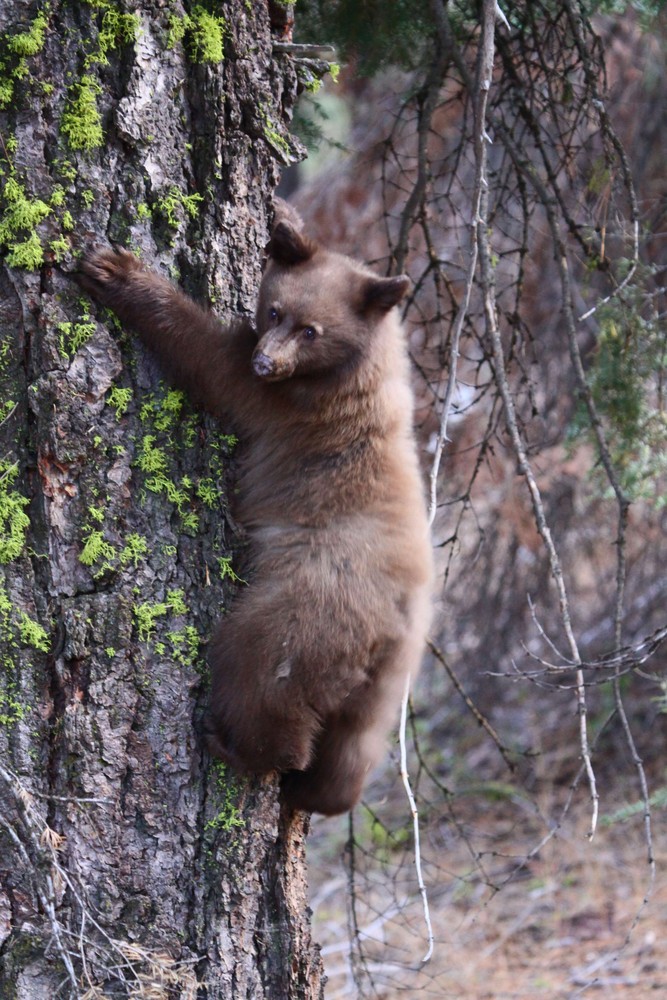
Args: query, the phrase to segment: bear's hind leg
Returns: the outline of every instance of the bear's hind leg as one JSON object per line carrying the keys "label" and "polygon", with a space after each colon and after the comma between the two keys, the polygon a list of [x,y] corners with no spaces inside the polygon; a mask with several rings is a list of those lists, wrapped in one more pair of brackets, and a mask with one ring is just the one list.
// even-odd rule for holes
{"label": "bear's hind leg", "polygon": [[367,777],[381,755],[384,741],[379,733],[362,726],[359,720],[329,722],[319,739],[314,761],[310,767],[303,771],[292,770],[285,774],[282,784],[283,797],[291,808],[328,815],[334,815],[348,811],[359,801]]}

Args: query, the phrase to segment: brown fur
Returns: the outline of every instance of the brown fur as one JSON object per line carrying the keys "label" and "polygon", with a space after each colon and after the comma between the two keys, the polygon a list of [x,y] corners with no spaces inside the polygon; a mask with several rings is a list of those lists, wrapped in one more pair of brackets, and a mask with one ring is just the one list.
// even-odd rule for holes
{"label": "brown fur", "polygon": [[211,645],[210,747],[216,755],[246,773],[283,772],[283,792],[293,807],[332,814],[350,809],[359,799],[365,779],[382,752],[385,736],[396,716],[407,674],[416,676],[430,616],[431,557],[425,508],[412,428],[412,397],[404,338],[395,306],[408,289],[407,277],[382,279],[352,260],[315,246],[285,217],[277,223],[268,249],[270,258],[260,289],[255,330],[242,319],[226,327],[125,251],[104,250],[84,260],[79,281],[100,302],[112,308],[154,350],[173,380],[210,411],[236,423],[242,443],[237,514],[250,539],[250,583],[218,628]]}

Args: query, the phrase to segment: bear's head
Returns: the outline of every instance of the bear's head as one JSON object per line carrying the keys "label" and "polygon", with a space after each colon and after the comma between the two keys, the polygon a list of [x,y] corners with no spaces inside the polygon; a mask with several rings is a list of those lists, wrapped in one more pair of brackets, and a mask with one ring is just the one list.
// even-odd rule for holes
{"label": "bear's head", "polygon": [[391,309],[399,303],[410,287],[410,279],[404,275],[382,279],[362,265],[340,254],[324,250],[304,235],[292,222],[283,219],[276,224],[267,249],[269,259],[260,287],[256,317],[258,342],[253,354],[252,365],[255,375],[267,381],[279,381],[294,377],[320,376],[354,369],[367,354],[374,338],[381,335],[381,329]]}

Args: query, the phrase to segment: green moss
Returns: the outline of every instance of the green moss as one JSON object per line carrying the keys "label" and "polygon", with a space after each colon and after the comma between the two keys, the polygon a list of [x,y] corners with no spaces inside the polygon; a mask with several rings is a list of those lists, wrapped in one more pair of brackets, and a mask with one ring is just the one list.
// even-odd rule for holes
{"label": "green moss", "polygon": [[171,228],[178,229],[185,215],[195,219],[199,210],[199,204],[204,200],[202,195],[196,193],[191,195],[184,195],[177,187],[172,186],[166,195],[156,201],[155,206],[156,211],[162,216]]}
{"label": "green moss", "polygon": [[127,44],[135,41],[140,25],[140,18],[138,14],[125,13],[110,5],[99,4],[100,7],[106,7],[102,19],[97,42],[99,47],[84,60],[84,67],[88,70],[93,64],[108,65],[108,54],[123,44]]}
{"label": "green moss", "polygon": [[217,761],[212,764],[214,779],[214,790],[217,812],[205,825],[205,830],[209,832],[222,832],[229,833],[232,829],[245,826],[245,821],[239,811],[238,807],[234,801],[238,794],[238,789],[235,782],[229,777],[224,763]]}
{"label": "green moss", "polygon": [[181,16],[170,14],[168,20],[167,45],[167,49],[172,49],[184,39],[188,27],[189,19],[187,15]]}
{"label": "green moss", "polygon": [[104,134],[101,124],[101,120],[97,104],[97,97],[101,92],[101,87],[95,78],[89,75],[85,75],[70,90],[68,94],[68,105],[62,117],[61,130],[66,137],[71,149],[89,151],[102,145]]}
{"label": "green moss", "polygon": [[49,242],[49,248],[53,256],[56,263],[60,263],[67,255],[71,249],[71,245],[67,238],[63,234]]}
{"label": "green moss", "polygon": [[86,343],[91,339],[96,329],[96,324],[88,315],[84,315],[76,322],[63,321],[57,325],[59,336],[59,353],[66,358],[71,358]]}
{"label": "green moss", "polygon": [[7,54],[7,58],[0,65],[4,73],[0,78],[0,107],[5,107],[12,102],[16,81],[23,80],[29,75],[28,60],[38,54],[44,47],[48,25],[48,16],[50,5],[46,4],[45,9],[38,13],[27,30],[13,35],[7,35],[2,36],[3,47]]}
{"label": "green moss", "polygon": [[188,53],[193,62],[218,64],[224,60],[224,41],[227,30],[225,19],[208,11],[201,5],[194,5],[190,14],[179,17],[171,14],[169,21],[167,47],[172,48],[186,38]]}
{"label": "green moss", "polygon": [[11,135],[6,138],[4,146],[7,157],[6,162],[11,164],[11,160],[18,148],[18,140],[15,135]]}
{"label": "green moss", "polygon": [[187,608],[184,601],[184,595],[182,590],[174,590],[167,593],[166,601],[154,603],[146,602],[134,606],[134,615],[140,641],[147,643],[151,642],[155,633],[157,621],[171,613],[175,615],[183,615],[187,613]]}
{"label": "green moss", "polygon": [[14,87],[14,83],[13,79],[6,77],[0,77],[0,108],[6,108],[11,102],[13,97]]}
{"label": "green moss", "polygon": [[50,205],[55,208],[64,206],[66,195],[64,188],[59,184],[57,184],[52,191],[49,201]]}
{"label": "green moss", "polygon": [[213,479],[207,478],[203,478],[198,482],[196,493],[205,505],[214,510],[219,504],[219,495],[218,490]]}
{"label": "green moss", "polygon": [[29,198],[23,186],[14,175],[12,167],[12,173],[5,182],[0,205],[1,209],[0,220],[0,245],[7,246],[6,260],[9,266],[35,270],[43,263],[43,249],[35,228],[51,211],[50,206],[40,199]]}
{"label": "green moss", "polygon": [[23,644],[42,652],[49,652],[51,645],[49,637],[46,631],[40,624],[29,617],[25,612],[21,611],[19,615],[19,619],[18,626],[20,638]]}
{"label": "green moss", "polygon": [[32,648],[42,652],[48,652],[50,648],[50,640],[45,629],[22,610],[16,611],[4,587],[0,584],[0,633],[5,649],[13,649],[21,646],[25,648]]}
{"label": "green moss", "polygon": [[182,589],[175,589],[167,593],[167,604],[172,613],[179,615],[186,615],[188,610],[184,600],[184,593]]}
{"label": "green moss", "polygon": [[198,526],[198,518],[195,513],[187,509],[191,501],[191,482],[185,476],[181,481],[180,488],[167,474],[169,465],[167,457],[163,449],[155,444],[156,435],[148,434],[143,437],[138,460],[139,468],[148,475],[145,485],[149,491],[158,494],[165,494],[169,501],[175,505],[183,522],[183,526],[195,531]]}
{"label": "green moss", "polygon": [[[153,396],[149,402],[152,412],[152,417],[156,430],[160,432],[170,432],[180,425],[182,411],[185,403],[185,395],[181,390],[169,389],[159,401]],[[148,415],[147,403],[142,408],[142,419],[146,419]]]}
{"label": "green moss", "polygon": [[187,624],[183,629],[171,631],[166,633],[166,637],[171,645],[171,654],[175,662],[184,667],[190,667],[195,664],[198,654],[200,642],[200,637],[195,627]]}
{"label": "green moss", "polygon": [[82,551],[79,556],[79,561],[84,565],[91,567],[98,563],[103,561],[103,565],[98,572],[101,573],[110,567],[116,555],[116,551],[112,545],[106,541],[102,530],[96,529],[90,529]]}
{"label": "green moss", "polygon": [[9,399],[0,405],[0,425],[5,421],[14,409],[17,404],[14,400]]}
{"label": "green moss", "polygon": [[101,524],[104,522],[105,514],[104,506],[97,506],[91,505],[88,509],[89,516],[96,522]]}
{"label": "green moss", "polygon": [[69,183],[75,183],[78,173],[77,168],[68,160],[56,160],[55,167],[60,176]]}
{"label": "green moss", "polygon": [[7,49],[20,57],[31,57],[36,55],[44,46],[48,21],[47,13],[43,11],[36,16],[28,30],[8,38]]}
{"label": "green moss", "polygon": [[[25,718],[27,713],[27,707],[16,699],[14,692],[14,685],[8,684],[5,691],[0,690],[0,725],[7,727],[12,726],[17,722]],[[6,667],[3,663],[1,672],[6,672]]]}
{"label": "green moss", "polygon": [[0,663],[0,725],[9,726],[25,718],[28,712],[28,707],[19,701],[19,687],[16,674],[17,668],[16,654],[21,647],[33,649],[39,652],[48,652],[50,648],[50,641],[46,630],[23,610],[17,610],[4,587],[0,584],[0,641],[5,657]]}
{"label": "green moss", "polygon": [[6,263],[11,267],[18,268],[30,271],[36,270],[43,264],[44,258],[44,252],[39,238],[36,234],[32,234],[28,239],[22,242],[17,242],[12,245],[9,252],[6,257]]}
{"label": "green moss", "polygon": [[11,488],[18,475],[18,464],[3,460],[0,464],[0,564],[6,564],[19,556],[23,550],[26,535],[30,522],[29,518],[24,509],[29,503],[28,498]]}
{"label": "green moss", "polygon": [[292,151],[288,141],[278,130],[267,111],[260,106],[260,115],[263,125],[263,133],[266,140],[269,144],[279,155],[283,162],[291,162],[292,156]]}
{"label": "green moss", "polygon": [[146,555],[148,551],[148,544],[146,538],[136,533],[132,533],[127,538],[126,543],[120,553],[119,557],[121,565],[125,566],[131,562],[136,570],[139,563]]}
{"label": "green moss", "polygon": [[224,18],[209,13],[203,6],[195,5],[192,10],[190,17],[190,41],[192,52],[192,58],[196,62],[220,63],[224,57],[224,41],[226,26]]}
{"label": "green moss", "polygon": [[218,557],[220,576],[222,580],[229,579],[234,582],[237,583],[245,584],[246,582],[236,574],[231,565],[232,558],[230,555],[225,557]]}
{"label": "green moss", "polygon": [[155,445],[157,439],[155,434],[146,434],[143,438],[138,460],[138,465],[140,469],[146,473],[160,475],[164,473],[168,466],[167,458],[163,450]]}
{"label": "green moss", "polygon": [[133,392],[131,388],[114,386],[109,391],[107,398],[107,402],[115,411],[117,420],[120,420],[122,416],[126,413],[133,398]]}

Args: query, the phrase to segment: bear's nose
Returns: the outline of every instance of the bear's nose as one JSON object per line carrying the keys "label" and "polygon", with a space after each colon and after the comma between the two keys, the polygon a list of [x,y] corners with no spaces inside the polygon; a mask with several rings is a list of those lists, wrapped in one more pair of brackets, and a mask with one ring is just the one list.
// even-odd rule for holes
{"label": "bear's nose", "polygon": [[258,353],[253,356],[252,363],[252,368],[255,374],[260,377],[265,377],[274,373],[275,369],[275,362],[269,357],[262,353]]}

